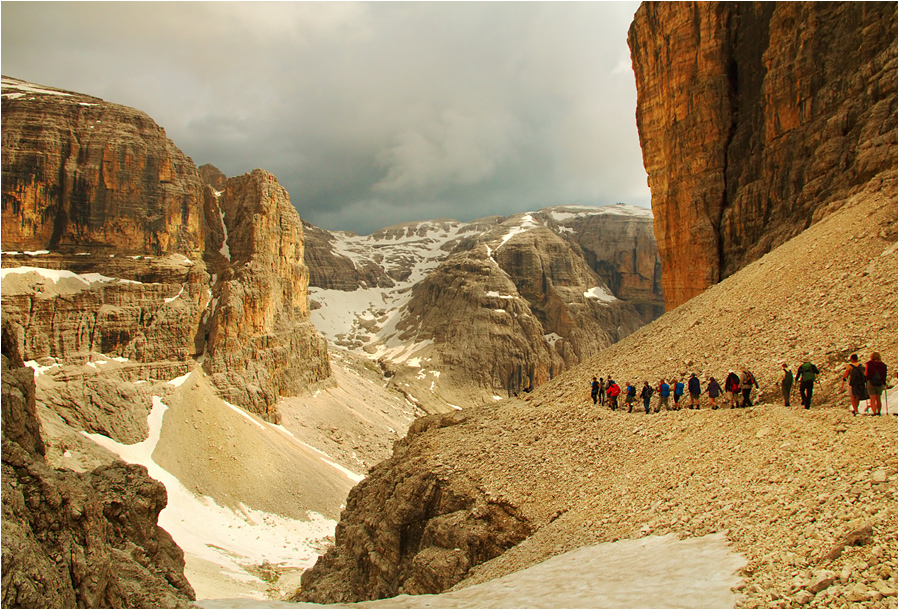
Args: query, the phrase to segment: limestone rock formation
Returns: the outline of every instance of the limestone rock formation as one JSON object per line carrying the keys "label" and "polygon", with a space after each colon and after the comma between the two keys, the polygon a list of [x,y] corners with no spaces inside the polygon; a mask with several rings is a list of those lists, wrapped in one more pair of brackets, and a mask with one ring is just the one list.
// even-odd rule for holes
{"label": "limestone rock formation", "polygon": [[48,249],[61,252],[82,252],[88,247],[94,255],[163,255],[174,252],[190,255],[205,249],[201,212],[202,188],[194,163],[180,151],[145,113],[89,96],[26,83],[3,76],[3,115],[2,204],[3,246],[6,251]]}
{"label": "limestone rock formation", "polygon": [[528,536],[532,527],[509,505],[481,493],[476,485],[462,476],[450,478],[424,467],[432,461],[426,446],[412,439],[426,430],[456,425],[466,420],[461,413],[449,415],[434,415],[417,421],[406,438],[396,444],[393,457],[378,465],[370,476],[351,491],[344,516],[335,533],[337,546],[319,559],[314,568],[303,574],[303,587],[293,600],[320,603],[348,603],[394,596],[401,593],[412,594],[438,593],[461,581],[471,567],[498,556]]}
{"label": "limestone rock formation", "polygon": [[299,216],[274,176],[260,169],[249,174],[229,179],[218,202],[227,230],[226,248],[229,261],[213,290],[215,304],[208,327],[207,350],[204,367],[227,400],[243,405],[273,421],[278,421],[273,406],[279,396],[294,395],[301,389],[330,375],[326,341],[318,334],[309,320],[307,301],[308,271],[303,263],[304,253],[303,228]]}
{"label": "limestone rock formation", "polygon": [[637,120],[655,219],[655,231],[662,260],[661,280],[667,309],[674,308],[794,236],[823,217],[879,172],[897,166],[897,8],[893,3],[662,3],[646,2],[638,10],[628,36],[638,91]]}
{"label": "limestone rock formation", "polygon": [[[329,282],[311,290],[314,322],[337,345],[374,354],[392,379],[392,386],[404,392],[410,401],[432,413],[454,406],[476,404],[541,384],[591,353],[618,340],[661,313],[663,307],[659,276],[660,266],[649,211],[622,204],[602,207],[560,206],[509,218],[491,217],[464,223],[443,220],[392,226],[363,237],[342,233],[319,232],[322,255],[308,259],[312,275],[330,276]],[[391,284],[360,279],[360,271],[378,267]]]}
{"label": "limestone rock formation", "polygon": [[[194,359],[201,359],[220,391],[231,402],[277,421],[275,401],[329,375],[326,345],[308,321],[307,297],[308,275],[303,264],[303,233],[300,218],[273,176],[260,170],[224,183],[222,173],[208,165],[201,173],[144,113],[95,98],[3,77],[3,313],[13,326],[25,359],[79,367],[96,360],[123,359],[143,366],[134,375],[157,378],[186,373]],[[90,429],[125,441],[145,428],[145,412],[130,413],[129,401],[110,392],[73,383],[54,398],[56,406]],[[88,404],[96,405],[99,418],[89,413]]]}
{"label": "limestone rock formation", "polygon": [[[334,251],[335,238],[333,234],[304,221],[303,224],[306,241],[305,262],[309,270],[309,285],[324,289],[347,291],[370,287],[391,288],[396,284],[378,263],[369,259],[354,260]],[[355,234],[346,234],[352,238]]]}
{"label": "limestone rock formation", "polygon": [[11,332],[4,326],[2,365],[2,425],[3,571],[2,601],[4,607],[68,607],[187,608],[194,599],[194,592],[184,576],[184,555],[166,532],[157,526],[157,519],[166,502],[166,488],[148,476],[145,468],[119,462],[85,473],[51,469],[47,464],[36,415],[33,370],[24,367]]}

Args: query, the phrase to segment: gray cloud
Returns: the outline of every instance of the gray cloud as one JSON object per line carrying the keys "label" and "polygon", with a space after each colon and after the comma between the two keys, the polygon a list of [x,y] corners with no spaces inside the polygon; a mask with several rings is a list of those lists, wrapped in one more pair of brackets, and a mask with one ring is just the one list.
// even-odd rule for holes
{"label": "gray cloud", "polygon": [[323,227],[365,233],[391,223],[440,217],[467,219],[566,203],[605,204],[621,201],[648,206],[649,198],[634,118],[636,94],[625,36],[638,2],[548,3],[151,2],[61,3],[9,2],[2,4],[2,72],[7,75],[87,93],[144,110],[165,128],[170,138],[199,164],[212,163],[231,176],[262,167],[276,174],[303,217]]}

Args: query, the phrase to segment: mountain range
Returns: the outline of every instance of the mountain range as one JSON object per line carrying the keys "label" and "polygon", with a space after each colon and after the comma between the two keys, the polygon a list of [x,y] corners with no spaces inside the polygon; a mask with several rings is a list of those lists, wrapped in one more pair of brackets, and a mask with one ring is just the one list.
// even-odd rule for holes
{"label": "mountain range", "polygon": [[[365,237],[305,224],[275,176],[263,170],[229,178],[210,165],[197,167],[145,113],[84,94],[2,77],[3,606],[186,607],[196,598],[243,596],[342,603],[463,588],[495,579],[583,546],[660,534],[693,537],[722,532],[742,563],[737,606],[891,606],[896,597],[896,418],[851,416],[838,383],[849,354],[879,352],[895,389],[897,358],[897,96],[896,5],[891,3],[642,4],[628,35],[638,95],[637,121],[654,208],[563,206],[466,222],[431,220],[388,227]],[[594,407],[588,396],[591,375],[640,383],[697,374],[703,381],[749,367],[759,380],[755,407],[632,413]],[[811,411],[781,406],[777,373],[809,359],[821,369]]]}

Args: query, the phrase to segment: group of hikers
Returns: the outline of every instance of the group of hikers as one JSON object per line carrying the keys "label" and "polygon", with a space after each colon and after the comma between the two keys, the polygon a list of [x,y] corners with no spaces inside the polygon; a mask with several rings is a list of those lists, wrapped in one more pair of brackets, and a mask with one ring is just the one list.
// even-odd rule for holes
{"label": "group of hikers", "polygon": [[[714,377],[710,377],[704,390],[695,373],[691,373],[685,385],[682,379],[685,374],[667,381],[662,378],[654,387],[646,380],[639,392],[636,386],[628,380],[621,387],[611,377],[607,379],[593,377],[591,384],[591,397],[594,404],[607,405],[613,410],[626,406],[628,414],[632,412],[637,398],[641,399],[646,415],[660,410],[700,409],[700,395],[707,394],[712,410],[719,409],[718,399],[724,400],[721,407],[744,408],[753,406],[751,395],[753,388],[758,389],[759,385],[752,372],[745,368],[738,374],[731,369],[724,379],[723,386]],[[874,415],[881,415],[881,396],[886,386],[887,370],[878,352],[874,352],[867,364],[861,365],[856,354],[852,355],[843,375],[842,393],[845,382],[849,383],[852,414],[857,415],[860,401],[870,399],[870,409]],[[817,367],[808,360],[797,368],[795,375],[784,362],[777,384],[781,390],[785,406],[789,408],[791,392],[797,380],[801,403],[805,409],[810,409],[814,387],[820,373]],[[651,406],[652,398],[657,393],[658,399],[653,410]],[[619,397],[623,397],[624,405],[619,405]]]}

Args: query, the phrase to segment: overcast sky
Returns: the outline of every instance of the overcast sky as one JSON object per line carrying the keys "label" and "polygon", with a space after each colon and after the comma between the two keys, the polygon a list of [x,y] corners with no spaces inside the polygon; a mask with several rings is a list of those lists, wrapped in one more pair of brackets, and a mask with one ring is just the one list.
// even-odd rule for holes
{"label": "overcast sky", "polygon": [[84,93],[146,111],[198,165],[211,163],[232,177],[261,167],[275,174],[304,218],[327,229],[350,229],[362,234],[393,223],[446,217],[464,220],[495,214],[505,215],[559,204],[607,205],[618,201],[648,207],[650,199],[635,124],[636,91],[625,37],[638,2],[263,3],[215,2],[2,2],[2,74]]}

